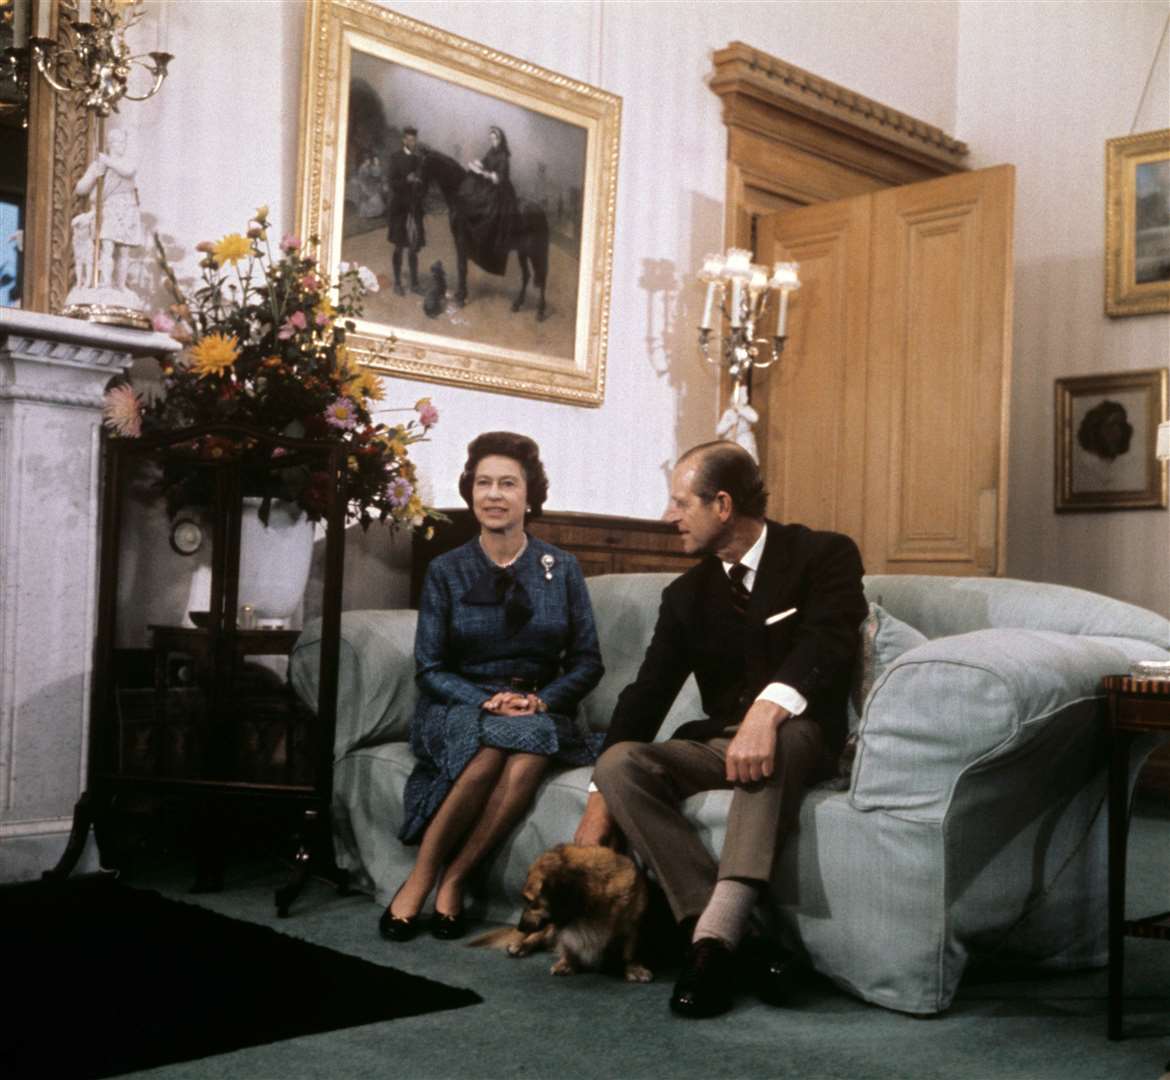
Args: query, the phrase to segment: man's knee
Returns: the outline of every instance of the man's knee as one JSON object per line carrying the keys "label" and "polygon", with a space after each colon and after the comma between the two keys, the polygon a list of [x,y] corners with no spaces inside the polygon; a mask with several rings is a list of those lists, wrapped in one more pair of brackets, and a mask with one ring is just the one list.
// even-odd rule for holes
{"label": "man's knee", "polygon": [[648,765],[646,750],[648,744],[632,741],[624,741],[615,744],[607,749],[598,760],[594,768],[593,779],[603,794],[625,784],[633,775],[645,771]]}

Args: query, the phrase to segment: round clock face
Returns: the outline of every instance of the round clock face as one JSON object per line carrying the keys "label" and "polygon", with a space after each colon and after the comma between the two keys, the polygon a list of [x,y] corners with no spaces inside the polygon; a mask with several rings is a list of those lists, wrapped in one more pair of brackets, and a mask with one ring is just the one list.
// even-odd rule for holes
{"label": "round clock face", "polygon": [[190,518],[180,518],[175,521],[171,531],[170,542],[173,549],[181,555],[191,555],[198,551],[203,541],[203,529],[198,522]]}

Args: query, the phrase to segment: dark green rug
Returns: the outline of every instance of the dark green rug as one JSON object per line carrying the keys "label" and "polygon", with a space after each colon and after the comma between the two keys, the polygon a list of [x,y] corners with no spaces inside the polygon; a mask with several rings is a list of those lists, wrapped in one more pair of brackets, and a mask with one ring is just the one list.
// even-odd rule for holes
{"label": "dark green rug", "polygon": [[0,888],[0,960],[6,973],[6,1003],[0,1035],[0,1077],[104,1077],[302,1036],[479,1003],[477,994],[395,970],[148,892],[101,879],[61,883],[34,883]]}

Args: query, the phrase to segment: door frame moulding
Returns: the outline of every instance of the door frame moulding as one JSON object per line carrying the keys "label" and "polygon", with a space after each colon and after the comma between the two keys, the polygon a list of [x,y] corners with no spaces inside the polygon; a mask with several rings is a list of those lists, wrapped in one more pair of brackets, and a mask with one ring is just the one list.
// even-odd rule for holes
{"label": "door frame moulding", "polygon": [[711,89],[723,99],[723,119],[728,128],[737,128],[772,142],[784,144],[873,178],[874,186],[891,186],[963,170],[969,147],[936,127],[738,41],[714,53]]}
{"label": "door frame moulding", "polygon": [[[740,42],[733,42],[714,53],[710,89],[722,99],[722,118],[727,130],[727,164],[725,198],[724,245],[755,249],[755,217],[787,203],[791,208],[845,198],[966,170],[967,145],[939,128]],[[764,461],[768,407],[763,395],[753,395],[753,404],[761,414],[756,433]],[[731,382],[725,372],[720,378],[719,411],[730,401]]]}

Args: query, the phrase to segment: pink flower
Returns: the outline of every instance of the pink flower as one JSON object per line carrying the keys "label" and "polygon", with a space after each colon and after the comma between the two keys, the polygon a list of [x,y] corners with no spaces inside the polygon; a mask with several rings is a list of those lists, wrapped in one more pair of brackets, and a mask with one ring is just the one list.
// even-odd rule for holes
{"label": "pink flower", "polygon": [[357,421],[357,413],[352,403],[343,398],[339,398],[325,409],[324,416],[327,423],[334,427],[347,430],[353,428]]}
{"label": "pink flower", "polygon": [[328,325],[330,321],[330,317],[326,314],[320,311],[315,318],[315,324],[319,327],[324,327]]}
{"label": "pink flower", "polygon": [[152,325],[155,330],[162,333],[171,334],[175,327],[175,320],[163,312],[156,312],[152,318]]}
{"label": "pink flower", "polygon": [[316,275],[309,273],[303,276],[301,280],[302,287],[308,292],[317,292],[320,288],[320,282]]}
{"label": "pink flower", "polygon": [[141,436],[141,399],[131,386],[122,383],[112,388],[105,394],[103,409],[105,425],[121,437],[135,438]]}
{"label": "pink flower", "polygon": [[300,237],[294,234],[285,234],[280,241],[280,248],[285,252],[290,254],[298,250],[301,245]]}
{"label": "pink flower", "polygon": [[296,332],[305,330],[307,326],[306,318],[303,311],[296,310],[285,320],[277,334],[278,339],[287,340],[294,336]]}
{"label": "pink flower", "polygon": [[431,402],[429,398],[423,398],[418,401],[415,407],[419,414],[419,421],[426,430],[437,424],[439,417],[439,413],[437,409]]}
{"label": "pink flower", "polygon": [[401,508],[407,505],[413,493],[413,488],[409,481],[400,477],[391,484],[388,494],[391,504],[396,508]]}

